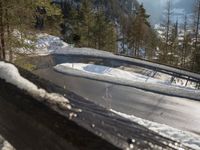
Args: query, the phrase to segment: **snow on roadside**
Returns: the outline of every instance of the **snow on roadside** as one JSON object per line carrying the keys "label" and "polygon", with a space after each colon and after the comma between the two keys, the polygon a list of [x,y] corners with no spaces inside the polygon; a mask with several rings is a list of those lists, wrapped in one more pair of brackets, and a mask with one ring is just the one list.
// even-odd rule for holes
{"label": "snow on roadside", "polygon": [[154,122],[143,119],[137,117],[132,115],[128,115],[111,109],[110,111],[120,116],[129,120],[137,123],[159,134],[164,137],[171,139],[180,143],[193,149],[200,150],[200,136],[194,134],[189,132],[179,130],[163,124],[161,124]]}
{"label": "snow on roadside", "polygon": [[14,65],[0,61],[0,78],[6,80],[6,82],[10,83],[27,92],[37,99],[41,101],[46,100],[47,100],[47,102],[53,105],[56,105],[64,109],[66,109],[70,110],[71,108],[71,106],[68,100],[62,96],[58,94],[54,93],[49,93],[47,92],[43,89],[38,88],[36,85],[24,78],[20,75],[18,70]]}
{"label": "snow on roadside", "polygon": [[119,69],[102,66],[95,65],[89,64],[80,64],[72,63],[74,64],[66,63],[64,64],[60,64],[54,67],[54,71],[55,70],[59,72],[83,77],[97,80],[109,82],[124,85],[133,87],[148,91],[153,92],[170,95],[171,96],[177,96],[179,97],[200,100],[200,90],[196,90],[184,88],[177,86],[171,85],[164,81],[156,79],[151,78],[147,79],[144,75],[142,75],[135,73],[131,73],[127,71],[124,71]]}
{"label": "snow on roadside", "polygon": [[15,150],[15,148],[7,141],[0,135],[0,150]]}

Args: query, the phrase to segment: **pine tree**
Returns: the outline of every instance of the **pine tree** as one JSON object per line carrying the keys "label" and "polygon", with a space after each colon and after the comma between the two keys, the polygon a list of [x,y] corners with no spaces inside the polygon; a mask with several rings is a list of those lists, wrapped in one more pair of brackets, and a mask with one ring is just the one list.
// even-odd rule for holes
{"label": "pine tree", "polygon": [[[115,52],[116,48],[116,33],[114,24],[107,18],[105,14],[105,10],[102,5],[99,4],[97,8],[95,9],[94,10],[93,4],[91,0],[84,0],[81,5],[80,10],[71,9],[74,10],[69,12],[71,12],[67,18],[65,24],[65,28],[67,36],[66,39],[67,43],[69,41],[74,42],[76,46],[81,47],[87,47],[99,49],[108,51]],[[79,40],[73,40],[75,36]],[[68,27],[69,30],[66,30],[66,23]]]}
{"label": "pine tree", "polygon": [[143,4],[141,4],[138,11],[137,16],[132,19],[132,23],[130,24],[127,36],[128,36],[129,47],[134,51],[133,55],[136,57],[139,57],[139,50],[144,46],[144,42],[146,34],[148,34],[148,29],[150,26],[148,19],[150,16],[146,14],[146,10],[144,9]]}
{"label": "pine tree", "polygon": [[189,32],[188,31],[188,23],[187,14],[186,16],[185,14],[183,27],[184,35],[181,47],[180,48],[180,55],[178,56],[181,56],[180,62],[180,66],[183,68],[191,69],[189,68],[191,68],[190,65],[192,63],[190,63],[192,51],[191,42],[191,36]]}
{"label": "pine tree", "polygon": [[199,62],[200,56],[200,47],[199,43],[200,45],[199,36],[199,30],[200,26],[199,28],[200,22],[200,0],[197,0],[195,4],[194,15],[194,28],[195,34],[193,48],[192,66],[192,70],[195,71],[200,71],[200,60]]}
{"label": "pine tree", "polygon": [[147,60],[151,60],[152,61],[156,59],[157,59],[156,56],[156,50],[159,44],[157,43],[160,43],[159,38],[158,39],[156,32],[152,29],[148,29],[150,30],[148,35],[146,37],[145,44],[146,42],[145,49],[145,57]]}
{"label": "pine tree", "polygon": [[94,34],[95,48],[108,51],[115,52],[116,50],[116,35],[115,28],[112,22],[107,19],[103,10],[103,7],[99,7],[95,15],[96,16],[95,19]]}
{"label": "pine tree", "polygon": [[72,7],[69,7],[68,10],[67,16],[64,17],[64,21],[61,26],[62,26],[62,34],[63,38],[67,43],[74,44],[74,43],[76,44],[80,42],[80,37],[79,33],[80,34],[79,30],[80,28],[79,24],[80,20],[79,13],[77,9]]}
{"label": "pine tree", "polygon": [[121,42],[121,46],[120,49],[122,49],[122,52],[120,53],[127,54],[127,48],[124,46],[127,45],[127,36],[129,23],[128,19],[129,21],[129,17],[124,15],[121,15],[120,18],[120,22],[119,20],[120,24],[119,22],[120,30],[118,31],[119,33],[118,32],[119,39],[117,40]]}
{"label": "pine tree", "polygon": [[173,66],[178,66],[179,60],[180,57],[178,57],[179,55],[179,48],[178,33],[178,19],[172,28],[171,33],[169,37],[169,40],[168,44],[170,49],[167,51],[169,52],[168,55],[169,53],[168,64],[169,64]]}
{"label": "pine tree", "polygon": [[35,21],[35,16],[37,16],[38,15],[36,9],[37,7],[41,7],[45,9],[46,13],[44,17],[46,28],[48,28],[52,27],[52,30],[48,29],[48,31],[58,31],[58,28],[55,29],[56,26],[54,26],[52,18],[57,18],[57,16],[60,16],[60,12],[56,5],[51,4],[51,0],[38,0],[34,1],[18,0],[0,0],[0,53],[0,58],[2,59],[6,59],[6,56],[10,56],[9,60],[10,59],[12,62],[13,51],[17,48],[24,47],[28,46],[28,45],[24,39],[28,39],[33,37],[29,36],[33,33]]}
{"label": "pine tree", "polygon": [[166,4],[167,4],[165,9],[164,12],[165,19],[163,23],[163,27],[165,28],[164,38],[165,37],[163,45],[161,50],[163,51],[162,54],[161,59],[162,63],[168,63],[169,61],[170,56],[171,58],[170,54],[171,56],[170,50],[171,52],[171,43],[170,39],[171,33],[171,25],[172,27],[171,19],[173,12],[171,1],[172,0],[168,0]]}
{"label": "pine tree", "polygon": [[93,11],[92,3],[91,0],[84,0],[81,6],[80,13],[80,24],[79,28],[80,36],[80,46],[83,47],[94,47],[94,43],[92,39],[93,39],[94,35],[93,28],[94,30],[94,26],[95,22],[94,24],[95,17]]}

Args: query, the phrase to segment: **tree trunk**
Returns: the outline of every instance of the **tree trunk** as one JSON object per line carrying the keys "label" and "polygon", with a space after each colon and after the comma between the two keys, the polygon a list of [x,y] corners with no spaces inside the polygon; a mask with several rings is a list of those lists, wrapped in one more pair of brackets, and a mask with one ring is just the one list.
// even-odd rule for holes
{"label": "tree trunk", "polygon": [[197,60],[196,55],[197,57],[198,44],[197,46],[199,39],[198,41],[199,30],[200,16],[200,1],[198,1],[198,4],[197,17],[196,29],[195,34],[195,41],[194,46],[195,50],[192,63],[192,70],[194,71],[196,67],[196,62]]}
{"label": "tree trunk", "polygon": [[[2,0],[0,0],[0,36],[2,32],[1,29],[2,31],[2,25],[1,22],[2,24],[3,14],[3,10],[2,6],[3,8],[2,4]],[[3,53],[1,41],[1,35],[0,37],[0,59],[3,59]]]}
{"label": "tree trunk", "polygon": [[[10,30],[10,22],[9,24],[10,21],[8,15],[8,9],[5,10],[6,26],[6,30],[8,38],[9,41],[11,37]],[[9,61],[12,62],[13,60],[13,54],[12,47],[9,47]]]}
{"label": "tree trunk", "polygon": [[3,14],[3,4],[2,0],[0,0],[0,47],[1,55],[1,59],[5,59],[6,58],[5,49],[5,40],[4,29]]}

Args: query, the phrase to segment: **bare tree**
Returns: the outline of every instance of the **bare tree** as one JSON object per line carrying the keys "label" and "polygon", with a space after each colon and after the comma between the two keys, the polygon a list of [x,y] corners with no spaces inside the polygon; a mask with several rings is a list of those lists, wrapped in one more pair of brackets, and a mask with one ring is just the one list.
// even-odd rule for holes
{"label": "bare tree", "polygon": [[170,36],[171,30],[170,32],[171,22],[171,18],[173,14],[173,12],[171,0],[168,0],[166,4],[166,7],[164,11],[164,15],[165,19],[164,24],[165,29],[165,33],[164,37],[165,35],[165,40],[163,58],[164,63],[167,63],[168,61],[168,57],[167,57],[169,53],[170,43]]}
{"label": "bare tree", "polygon": [[4,27],[5,29],[4,25],[4,22],[3,17],[4,19],[3,14],[4,16],[3,5],[3,0],[0,0],[0,59],[5,59],[5,55],[6,57],[5,52],[5,38],[4,29],[5,31]]}
{"label": "bare tree", "polygon": [[195,25],[196,23],[195,27],[196,25],[195,36],[195,51],[197,51],[198,37],[199,33],[199,29],[200,17],[200,0],[198,0],[197,3],[198,3],[197,6],[197,11],[196,9],[197,13],[196,11],[196,17],[197,19]]}
{"label": "bare tree", "polygon": [[199,50],[199,44],[198,46],[199,40],[199,32],[200,16],[200,0],[197,0],[195,4],[194,13],[194,28],[195,32],[194,35],[195,33],[194,44],[194,51],[192,63],[192,70],[195,71],[197,66],[196,67],[197,63],[196,65],[197,59],[197,54],[199,53],[198,48]]}

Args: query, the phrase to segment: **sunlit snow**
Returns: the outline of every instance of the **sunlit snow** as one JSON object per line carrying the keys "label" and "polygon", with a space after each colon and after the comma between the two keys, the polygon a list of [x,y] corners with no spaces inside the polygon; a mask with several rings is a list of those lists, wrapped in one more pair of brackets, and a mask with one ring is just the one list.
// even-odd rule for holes
{"label": "sunlit snow", "polygon": [[193,149],[200,150],[200,136],[194,134],[189,132],[179,130],[163,124],[161,124],[154,122],[143,119],[137,117],[132,115],[128,115],[114,110],[110,110],[114,113],[120,115],[120,116],[130,120],[139,124],[161,135],[168,138],[181,143],[182,144],[189,147]]}

